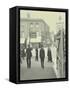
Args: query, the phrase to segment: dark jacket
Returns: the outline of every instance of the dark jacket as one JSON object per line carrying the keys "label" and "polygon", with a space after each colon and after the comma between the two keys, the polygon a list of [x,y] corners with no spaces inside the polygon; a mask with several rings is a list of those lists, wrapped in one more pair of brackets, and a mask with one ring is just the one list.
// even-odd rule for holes
{"label": "dark jacket", "polygon": [[43,58],[44,60],[45,56],[45,52],[43,48],[41,48],[40,51],[40,58]]}
{"label": "dark jacket", "polygon": [[52,61],[52,55],[51,50],[52,49],[48,48],[47,57],[48,55],[48,61]]}
{"label": "dark jacket", "polygon": [[26,50],[27,58],[31,58],[32,56],[31,48],[27,48]]}
{"label": "dark jacket", "polygon": [[36,56],[38,56],[38,49],[36,49]]}

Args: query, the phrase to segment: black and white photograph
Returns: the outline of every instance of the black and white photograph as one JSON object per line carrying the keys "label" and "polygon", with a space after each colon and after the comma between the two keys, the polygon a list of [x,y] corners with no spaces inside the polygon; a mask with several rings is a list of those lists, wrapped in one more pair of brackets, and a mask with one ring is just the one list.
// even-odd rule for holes
{"label": "black and white photograph", "polygon": [[66,14],[65,12],[61,12],[57,11],[58,12],[52,11],[42,11],[30,10],[26,10],[20,9],[20,80],[31,80],[50,79],[54,79],[65,78],[66,76]]}

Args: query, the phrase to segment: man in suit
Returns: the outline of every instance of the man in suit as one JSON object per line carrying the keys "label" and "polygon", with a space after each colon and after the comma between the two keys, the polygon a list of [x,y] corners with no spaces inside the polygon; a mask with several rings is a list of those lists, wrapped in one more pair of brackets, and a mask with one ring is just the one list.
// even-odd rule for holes
{"label": "man in suit", "polygon": [[31,60],[32,54],[31,50],[33,50],[29,47],[31,46],[29,44],[28,47],[26,50],[26,54],[27,58],[26,57],[27,61],[27,68],[31,68]]}
{"label": "man in suit", "polygon": [[52,54],[50,46],[48,46],[47,57],[48,55],[48,62],[52,62]]}
{"label": "man in suit", "polygon": [[41,66],[44,70],[44,64],[45,52],[43,46],[41,46],[40,53],[40,58],[41,62]]}

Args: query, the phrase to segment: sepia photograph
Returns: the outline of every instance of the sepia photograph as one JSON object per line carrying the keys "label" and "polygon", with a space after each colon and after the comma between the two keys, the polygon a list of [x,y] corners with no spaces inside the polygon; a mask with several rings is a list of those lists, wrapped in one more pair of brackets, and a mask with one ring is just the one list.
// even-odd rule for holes
{"label": "sepia photograph", "polygon": [[25,10],[21,9],[20,12],[20,80],[30,80],[47,79],[52,79],[65,78],[66,76],[66,36],[66,19],[65,12],[45,11],[29,10]]}

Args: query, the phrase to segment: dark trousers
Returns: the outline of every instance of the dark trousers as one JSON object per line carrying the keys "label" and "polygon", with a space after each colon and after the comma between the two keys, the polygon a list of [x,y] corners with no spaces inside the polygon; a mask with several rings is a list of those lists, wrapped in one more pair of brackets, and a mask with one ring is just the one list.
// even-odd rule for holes
{"label": "dark trousers", "polygon": [[27,68],[31,68],[31,58],[27,58]]}
{"label": "dark trousers", "polygon": [[41,67],[44,68],[44,58],[41,58]]}

